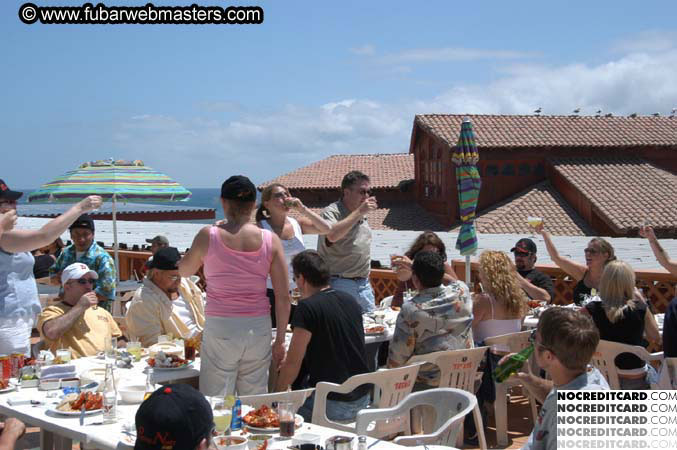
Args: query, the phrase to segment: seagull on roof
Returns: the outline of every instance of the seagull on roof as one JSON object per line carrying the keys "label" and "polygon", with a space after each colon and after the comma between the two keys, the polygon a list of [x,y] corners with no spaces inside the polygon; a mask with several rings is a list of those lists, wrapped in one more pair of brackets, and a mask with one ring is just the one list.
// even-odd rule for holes
{"label": "seagull on roof", "polygon": [[602,110],[600,109],[596,111],[596,115],[597,117],[601,116],[602,112]]}
{"label": "seagull on roof", "polygon": [[660,113],[658,112],[654,113],[653,112],[652,116],[657,117],[661,116],[660,115]]}
{"label": "seagull on roof", "polygon": [[613,114],[612,113],[609,113],[605,114],[605,117],[613,117]]}
{"label": "seagull on roof", "polygon": [[670,117],[674,117],[677,113],[677,108],[673,108],[671,112],[671,113]]}
{"label": "seagull on roof", "polygon": [[579,114],[581,110],[581,108],[579,107],[574,110],[573,111],[574,114]]}
{"label": "seagull on roof", "polygon": [[638,115],[638,113],[633,113],[629,115],[629,117],[634,118],[636,118]]}
{"label": "seagull on roof", "polygon": [[539,114],[542,112],[542,108],[540,106],[538,109],[534,110],[534,113],[538,115]]}

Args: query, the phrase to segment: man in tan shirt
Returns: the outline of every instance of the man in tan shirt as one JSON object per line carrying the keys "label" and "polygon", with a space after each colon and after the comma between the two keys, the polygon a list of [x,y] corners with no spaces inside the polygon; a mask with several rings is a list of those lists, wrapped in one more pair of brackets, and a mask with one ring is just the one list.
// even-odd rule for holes
{"label": "man in tan shirt", "polygon": [[150,262],[149,272],[141,287],[137,289],[126,313],[126,323],[129,334],[139,340],[145,348],[156,343],[159,335],[168,334],[186,339],[200,334],[204,327],[204,305],[202,292],[190,279],[180,277],[177,264],[181,257],[177,249],[173,247],[167,247],[159,250]]}
{"label": "man in tan shirt", "polygon": [[38,318],[38,329],[48,348],[53,351],[62,348],[70,348],[73,357],[93,356],[104,350],[111,337],[121,337],[121,332],[110,313],[102,308],[97,306],[99,301],[93,289],[98,274],[83,263],[73,263],[65,268],[61,274],[64,296],[61,302],[44,309]]}

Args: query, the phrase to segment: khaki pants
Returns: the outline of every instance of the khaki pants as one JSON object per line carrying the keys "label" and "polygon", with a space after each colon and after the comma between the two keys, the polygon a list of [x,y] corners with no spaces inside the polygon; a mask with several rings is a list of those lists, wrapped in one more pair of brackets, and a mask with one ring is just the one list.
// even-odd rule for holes
{"label": "khaki pants", "polygon": [[206,317],[201,352],[200,391],[205,395],[211,396],[237,392],[239,396],[267,393],[268,374],[272,353],[271,343],[272,339],[270,315],[258,317]]}

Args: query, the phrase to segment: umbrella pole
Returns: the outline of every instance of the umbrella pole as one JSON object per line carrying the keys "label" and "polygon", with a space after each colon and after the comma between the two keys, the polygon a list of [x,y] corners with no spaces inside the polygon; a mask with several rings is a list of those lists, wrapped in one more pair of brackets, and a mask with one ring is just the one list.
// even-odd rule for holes
{"label": "umbrella pole", "polygon": [[465,281],[468,286],[471,290],[472,292],[471,281],[471,268],[470,255],[466,255],[465,258]]}
{"label": "umbrella pole", "polygon": [[112,201],[112,220],[113,224],[114,244],[114,257],[116,272],[116,286],[119,284],[120,278],[119,262],[118,247],[118,242],[116,220],[116,194],[113,194]]}

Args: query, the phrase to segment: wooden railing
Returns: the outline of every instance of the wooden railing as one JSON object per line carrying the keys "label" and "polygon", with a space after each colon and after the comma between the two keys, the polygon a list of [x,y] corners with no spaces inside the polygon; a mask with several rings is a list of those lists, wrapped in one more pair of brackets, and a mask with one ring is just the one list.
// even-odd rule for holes
{"label": "wooden railing", "polygon": [[[664,312],[671,299],[676,296],[675,287],[677,279],[662,269],[636,271],[637,285],[644,293],[650,301],[656,312]],[[572,302],[573,289],[576,283],[558,267],[553,265],[537,265],[536,268],[550,276],[553,280],[555,294],[553,304],[568,304]],[[133,279],[135,273],[140,276],[143,265],[150,256],[150,252],[119,250],[120,280]],[[370,275],[370,281],[374,290],[377,305],[384,298],[394,293],[397,286],[397,275],[389,269],[372,269]],[[452,267],[460,279],[464,279],[465,269],[465,260],[452,260]],[[471,265],[471,275],[474,290],[480,290],[477,275],[478,264],[474,261]]]}

